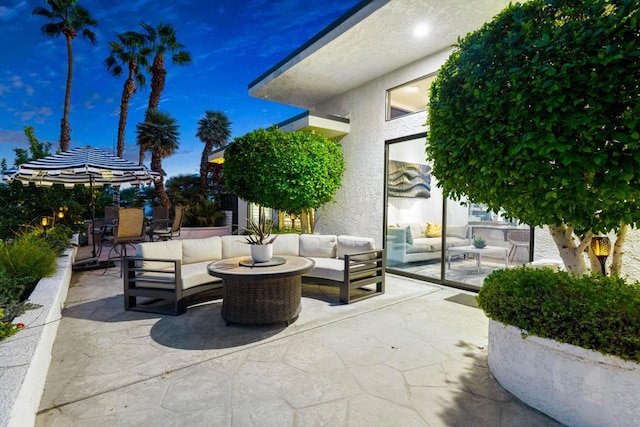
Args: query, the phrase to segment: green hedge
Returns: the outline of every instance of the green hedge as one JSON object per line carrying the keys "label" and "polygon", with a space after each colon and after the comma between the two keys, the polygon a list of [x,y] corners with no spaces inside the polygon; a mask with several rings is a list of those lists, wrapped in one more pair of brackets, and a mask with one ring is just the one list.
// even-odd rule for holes
{"label": "green hedge", "polygon": [[578,276],[563,272],[555,272],[550,269],[535,269],[523,267],[494,272],[486,278],[477,298],[479,305],[491,319],[523,329],[528,334],[556,340],[640,363],[640,282],[628,284],[622,279],[617,277],[607,277],[597,274],[590,276]]}

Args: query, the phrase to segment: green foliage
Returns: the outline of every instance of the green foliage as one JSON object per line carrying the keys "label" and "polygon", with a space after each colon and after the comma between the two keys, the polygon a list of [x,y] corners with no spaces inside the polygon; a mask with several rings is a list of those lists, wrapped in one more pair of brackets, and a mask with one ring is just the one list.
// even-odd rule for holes
{"label": "green foliage", "polygon": [[495,320],[524,330],[529,334],[571,344],[640,363],[640,283],[627,284],[620,277],[609,277],[598,274],[578,276],[563,272],[554,272],[550,269],[523,268],[496,271],[486,278],[477,298],[479,305],[489,317]]}
{"label": "green foliage", "polygon": [[47,230],[46,234],[43,233],[42,237],[46,242],[53,250],[57,257],[62,256],[65,250],[70,247],[71,237],[73,233],[73,230],[67,226],[63,224],[56,224],[51,228]]}
{"label": "green foliage", "polygon": [[274,127],[268,129],[259,129],[236,139],[228,145],[225,151],[224,176],[227,190],[245,200],[285,212],[297,213],[316,208],[331,201],[336,191],[341,185],[341,177],[344,170],[344,161],[340,145],[322,136],[303,132],[295,132],[285,133]]}
{"label": "green foliage", "polygon": [[220,207],[220,203],[208,200],[203,196],[199,195],[196,201],[189,204],[185,214],[185,220],[183,221],[183,225],[190,226],[214,226],[220,223],[225,217]]}
{"label": "green foliage", "polygon": [[186,175],[182,174],[171,178],[166,182],[167,194],[173,205],[188,206],[182,226],[212,226],[217,224],[224,218],[224,214],[220,206],[220,202],[208,200],[202,193],[200,187],[200,178],[196,175]]}
{"label": "green foliage", "polygon": [[[21,329],[25,327],[25,325],[21,323],[15,324],[9,323],[11,322],[0,321],[0,340],[7,338],[15,334]],[[0,318],[4,318],[4,310],[0,307]]]}
{"label": "green foliage", "polygon": [[29,276],[9,277],[7,274],[0,270],[0,307],[6,307],[21,301],[27,297],[27,292],[33,289],[38,280],[33,277]]}
{"label": "green foliage", "polygon": [[34,233],[20,236],[10,242],[4,242],[0,243],[0,271],[4,272],[6,276],[11,278],[26,277],[33,277],[36,281],[41,278],[50,276],[54,274],[57,268],[56,253],[49,245],[43,237],[39,236]]}
{"label": "green foliage", "polygon": [[635,1],[587,0],[533,0],[511,5],[480,29],[461,40],[457,49],[443,66],[431,89],[428,117],[429,132],[426,154],[434,163],[433,173],[447,193],[455,199],[467,195],[474,202],[485,203],[495,212],[502,206],[508,214],[534,226],[567,224],[579,231],[605,231],[617,228],[621,221],[631,225],[640,219],[640,101],[640,4]]}

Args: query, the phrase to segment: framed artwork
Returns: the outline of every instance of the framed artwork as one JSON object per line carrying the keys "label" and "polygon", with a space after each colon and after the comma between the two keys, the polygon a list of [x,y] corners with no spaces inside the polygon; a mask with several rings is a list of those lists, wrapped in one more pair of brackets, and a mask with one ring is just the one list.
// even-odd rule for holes
{"label": "framed artwork", "polygon": [[431,168],[429,165],[389,160],[388,169],[388,197],[419,198],[430,198],[431,182]]}

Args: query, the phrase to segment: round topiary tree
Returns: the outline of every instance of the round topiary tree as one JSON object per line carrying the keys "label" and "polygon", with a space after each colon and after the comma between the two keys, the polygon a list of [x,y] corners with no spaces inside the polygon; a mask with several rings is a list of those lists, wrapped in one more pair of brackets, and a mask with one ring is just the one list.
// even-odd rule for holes
{"label": "round topiary tree", "polygon": [[582,255],[594,233],[616,230],[619,236],[614,247],[614,272],[619,271],[621,264],[621,246],[628,227],[640,219],[640,4],[634,0],[532,0],[522,4],[511,5],[477,31],[466,36],[442,68],[431,89],[428,117],[427,155],[434,163],[433,173],[447,194],[455,199],[465,196],[474,202],[485,203],[492,209],[504,208],[507,214],[533,226],[548,225],[566,267],[571,272],[582,274],[588,271]]}
{"label": "round topiary tree", "polygon": [[[341,177],[344,170],[344,161],[340,145],[320,135],[303,132],[284,132],[275,127],[267,129],[259,129],[237,138],[226,147],[223,174],[228,191],[247,201],[288,213],[302,214],[313,210],[331,201],[336,191],[341,185]],[[310,226],[313,227],[313,220],[309,220]]]}

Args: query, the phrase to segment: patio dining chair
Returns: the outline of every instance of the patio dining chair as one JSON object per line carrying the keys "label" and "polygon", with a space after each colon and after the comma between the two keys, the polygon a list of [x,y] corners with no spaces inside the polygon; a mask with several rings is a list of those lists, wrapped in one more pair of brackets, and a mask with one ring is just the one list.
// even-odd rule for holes
{"label": "patio dining chair", "polygon": [[529,252],[530,236],[530,230],[513,230],[508,232],[507,239],[511,246],[508,258],[511,263],[515,258],[518,248],[524,248]]}
{"label": "patio dining chair", "polygon": [[147,231],[150,241],[159,240],[170,240],[174,237],[179,237],[186,207],[182,206],[175,206],[174,218],[169,222],[159,222],[155,227],[151,226]]}
{"label": "patio dining chair", "polygon": [[[120,208],[118,211],[118,218],[115,224],[112,235],[105,235],[102,239],[102,244],[106,244],[111,246],[108,255],[107,266],[109,266],[112,259],[121,259],[127,255],[126,246],[145,241],[144,210],[141,208]],[[115,253],[115,256],[111,256]]]}

